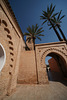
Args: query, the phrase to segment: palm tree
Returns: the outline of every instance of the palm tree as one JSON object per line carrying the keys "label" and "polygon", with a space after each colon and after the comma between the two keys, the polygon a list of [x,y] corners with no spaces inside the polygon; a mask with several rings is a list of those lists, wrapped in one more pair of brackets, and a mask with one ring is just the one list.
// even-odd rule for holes
{"label": "palm tree", "polygon": [[51,19],[57,15],[58,13],[53,14],[54,10],[55,10],[55,6],[53,7],[52,3],[49,8],[49,6],[47,7],[47,11],[43,11],[42,15],[43,13],[43,16],[39,16],[42,18],[39,18],[44,20],[45,21],[41,24],[43,25],[46,21],[48,25],[50,23],[56,34],[59,40],[62,41],[62,40],[59,34],[51,20]]}
{"label": "palm tree", "polygon": [[44,30],[42,30],[42,26],[40,29],[37,23],[35,26],[33,24],[31,28],[30,25],[27,29],[28,33],[26,32],[23,34],[27,36],[26,42],[27,40],[29,43],[32,39],[34,49],[35,51],[35,39],[38,38],[41,42],[41,40],[40,36],[44,36],[45,35],[41,34]]}
{"label": "palm tree", "polygon": [[67,41],[65,36],[63,32],[60,27],[61,27],[60,24],[61,23],[63,22],[60,20],[66,16],[64,15],[61,17],[60,17],[62,10],[61,10],[58,15],[57,18],[55,16],[52,20],[53,24],[54,22],[55,28],[56,26],[59,30],[64,40]]}

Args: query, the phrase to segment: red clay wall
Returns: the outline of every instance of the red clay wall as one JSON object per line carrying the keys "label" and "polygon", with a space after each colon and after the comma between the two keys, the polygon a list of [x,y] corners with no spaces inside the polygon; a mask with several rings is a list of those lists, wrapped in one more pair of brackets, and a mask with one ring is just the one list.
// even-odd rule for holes
{"label": "red clay wall", "polygon": [[55,59],[53,58],[52,58],[48,60],[51,71],[58,72],[60,72],[59,67]]}
{"label": "red clay wall", "polygon": [[50,77],[50,80],[58,81],[62,79],[63,77],[63,75],[55,59],[53,58],[52,58],[48,61],[49,63],[50,69],[49,73],[50,71],[49,79]]}

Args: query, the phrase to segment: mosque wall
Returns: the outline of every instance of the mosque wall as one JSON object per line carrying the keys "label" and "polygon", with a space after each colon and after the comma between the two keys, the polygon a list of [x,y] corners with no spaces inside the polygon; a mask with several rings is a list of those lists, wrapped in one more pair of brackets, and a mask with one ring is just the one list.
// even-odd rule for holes
{"label": "mosque wall", "polygon": [[[10,95],[16,88],[17,83],[24,84],[36,84],[38,80],[39,84],[41,84],[48,83],[48,79],[47,75],[46,70],[45,58],[48,54],[53,53],[60,55],[64,60],[67,68],[67,46],[65,42],[66,41],[54,43],[42,44],[37,44],[35,47],[35,52],[34,49],[33,51],[31,46],[30,50],[31,49],[31,51],[25,51],[25,42],[24,42],[22,33],[18,24],[14,15],[14,14],[11,9],[7,1],[9,0],[0,0],[0,98],[1,98],[5,95]],[[36,51],[36,55],[35,54]]]}
{"label": "mosque wall", "polygon": [[21,50],[22,47],[22,51],[24,51],[25,44],[22,38],[22,37],[21,33],[22,34],[18,27],[18,26],[15,21],[12,14],[11,13],[8,8],[5,2],[6,1],[0,0],[0,98],[5,95],[5,94],[10,95],[11,91],[13,91],[16,87],[17,82],[17,78],[19,66],[19,65]]}

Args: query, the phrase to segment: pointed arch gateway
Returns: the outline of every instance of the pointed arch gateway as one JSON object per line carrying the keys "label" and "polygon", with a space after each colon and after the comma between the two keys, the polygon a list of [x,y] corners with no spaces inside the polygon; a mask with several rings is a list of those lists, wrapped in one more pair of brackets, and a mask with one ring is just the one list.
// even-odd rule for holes
{"label": "pointed arch gateway", "polygon": [[46,56],[50,56],[54,58],[57,62],[59,66],[61,71],[62,71],[63,75],[63,76],[67,78],[67,46],[65,42],[54,42],[56,43],[52,43],[40,44],[36,45],[36,52],[37,66],[37,70],[38,76],[37,74],[38,77],[37,78],[39,83],[48,83],[49,81],[48,82],[48,77],[46,69],[46,65],[45,60]]}

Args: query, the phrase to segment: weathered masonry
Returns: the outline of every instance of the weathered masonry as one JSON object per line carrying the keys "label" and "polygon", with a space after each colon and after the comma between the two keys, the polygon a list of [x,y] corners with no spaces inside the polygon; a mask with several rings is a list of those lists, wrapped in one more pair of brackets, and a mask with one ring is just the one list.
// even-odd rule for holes
{"label": "weathered masonry", "polygon": [[22,33],[16,20],[7,0],[0,0],[0,97],[6,94],[9,95],[12,90],[16,88],[17,80],[19,65],[21,50],[24,51],[25,44],[23,39],[22,38]]}
{"label": "weathered masonry", "polygon": [[36,65],[37,69],[38,73],[37,71],[38,75],[38,82],[41,83],[47,83],[48,82],[48,78],[46,70],[46,65],[45,60],[46,56],[50,56],[54,58],[55,59],[62,70],[65,78],[66,76],[67,78],[67,46],[65,42],[55,42],[53,43],[39,44],[36,45],[36,53],[37,67]]}
{"label": "weathered masonry", "polygon": [[19,26],[12,10],[9,3],[8,4],[8,0],[0,0],[0,99],[5,95],[10,95],[16,88],[17,84],[42,84],[49,83],[47,72],[46,70],[45,57],[49,55],[50,56],[54,58],[57,62],[60,67],[61,70],[62,68],[63,75],[66,79],[67,77],[67,46],[65,41],[52,43],[36,44],[35,46],[35,50],[34,52],[32,43],[30,44],[28,44],[30,48],[30,51],[26,51],[25,48],[25,43],[23,39],[23,34]]}

